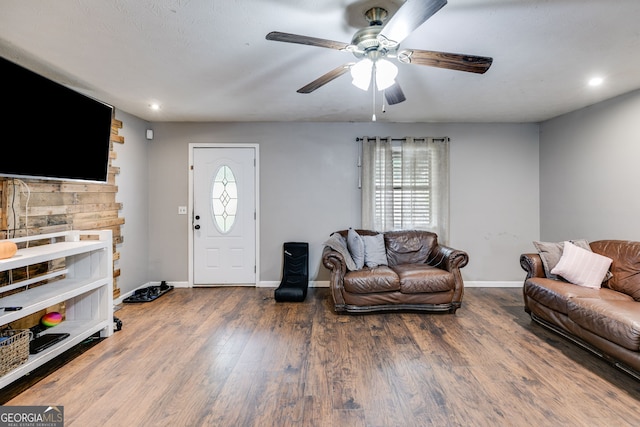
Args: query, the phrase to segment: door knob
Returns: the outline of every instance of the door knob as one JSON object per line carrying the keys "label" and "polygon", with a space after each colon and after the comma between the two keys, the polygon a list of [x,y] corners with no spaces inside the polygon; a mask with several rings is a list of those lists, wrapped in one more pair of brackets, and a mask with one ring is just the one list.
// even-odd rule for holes
{"label": "door knob", "polygon": [[196,225],[193,227],[197,230],[201,229],[200,228],[200,225]]}

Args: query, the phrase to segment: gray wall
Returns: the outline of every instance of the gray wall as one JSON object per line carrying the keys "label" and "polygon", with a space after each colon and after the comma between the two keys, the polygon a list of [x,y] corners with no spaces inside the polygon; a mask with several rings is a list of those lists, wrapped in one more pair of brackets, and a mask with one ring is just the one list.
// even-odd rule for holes
{"label": "gray wall", "polygon": [[282,242],[292,240],[310,241],[311,249],[311,272],[313,280],[327,280],[327,273],[320,263],[321,242],[334,230],[359,225],[360,209],[356,162],[358,136],[449,136],[451,140],[451,246],[469,251],[471,263],[462,270],[466,281],[521,281],[523,277],[518,261],[519,253],[533,250],[532,239],[555,241],[572,238],[600,239],[609,238],[640,240],[640,228],[634,226],[640,207],[636,186],[640,179],[637,161],[640,157],[640,90],[540,124],[405,124],[365,123],[154,123],[155,137],[153,141],[144,140],[144,130],[150,125],[139,119],[118,111],[115,116],[124,122],[125,144],[116,146],[121,172],[117,179],[124,219],[120,286],[124,293],[153,280],[188,281],[187,237],[188,229],[187,217],[177,215],[177,206],[188,203],[188,144],[192,142],[247,142],[260,144],[261,162],[261,281],[279,281]]}
{"label": "gray wall", "polygon": [[154,140],[148,144],[149,280],[188,281],[188,217],[177,213],[177,206],[188,204],[188,143],[258,143],[260,147],[260,252],[261,262],[260,281],[265,282],[280,281],[283,241],[307,241],[310,245],[310,275],[312,280],[328,280],[328,275],[320,260],[322,243],[332,231],[360,225],[360,191],[357,187],[357,146],[355,139],[359,136],[447,136],[451,138],[451,185],[450,246],[468,251],[471,263],[462,270],[466,281],[521,281],[524,276],[518,262],[519,254],[532,248],[531,241],[539,238],[538,155],[538,126],[533,124],[391,124],[378,123],[154,123]]}
{"label": "gray wall", "polygon": [[638,185],[640,181],[640,91],[636,91],[554,119],[543,123],[541,127],[540,150],[541,240],[556,241],[575,238],[585,238],[589,240],[608,239],[640,240],[640,229],[637,225],[640,208]]}
{"label": "gray wall", "polygon": [[148,282],[149,278],[148,269],[149,238],[148,225],[149,213],[147,196],[149,189],[147,152],[149,143],[145,138],[145,131],[148,126],[145,122],[126,113],[116,110],[116,119],[123,121],[123,127],[118,134],[124,137],[125,144],[114,143],[114,148],[117,158],[112,161],[112,165],[120,167],[120,172],[116,177],[116,182],[118,189],[116,200],[123,204],[121,215],[125,221],[121,229],[123,237],[123,242],[118,248],[120,255],[117,265],[121,273],[117,281],[122,294],[132,291]]}

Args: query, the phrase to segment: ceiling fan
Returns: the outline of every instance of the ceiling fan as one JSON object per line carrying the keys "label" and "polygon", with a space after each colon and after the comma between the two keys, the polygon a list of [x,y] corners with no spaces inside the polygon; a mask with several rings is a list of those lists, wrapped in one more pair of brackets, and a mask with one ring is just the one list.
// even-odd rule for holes
{"label": "ceiling fan", "polygon": [[400,63],[422,65],[482,74],[488,70],[493,60],[489,57],[413,49],[400,49],[400,43],[428,19],[447,4],[447,0],[407,0],[387,22],[388,11],[381,7],[373,7],[365,12],[365,17],[369,23],[368,27],[362,28],[355,33],[350,43],[339,42],[330,40],[275,31],[267,34],[266,39],[275,41],[308,45],[350,52],[359,60],[344,64],[326,73],[298,90],[297,93],[310,93],[351,70],[353,84],[366,91],[373,81],[378,90],[384,90],[385,98],[389,106],[403,102],[406,98],[400,86],[395,80],[397,73],[397,67],[386,59],[395,57]]}

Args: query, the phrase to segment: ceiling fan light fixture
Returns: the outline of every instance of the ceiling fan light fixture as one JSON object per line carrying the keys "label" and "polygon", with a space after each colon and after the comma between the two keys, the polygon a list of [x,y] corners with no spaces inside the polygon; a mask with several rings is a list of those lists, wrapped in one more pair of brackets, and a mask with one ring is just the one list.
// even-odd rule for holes
{"label": "ceiling fan light fixture", "polygon": [[383,59],[379,59],[375,64],[375,69],[376,85],[378,90],[384,90],[390,87],[395,83],[395,79],[398,73],[398,68],[394,64],[387,60]]}
{"label": "ceiling fan light fixture", "polygon": [[[340,42],[308,36],[273,31],[267,34],[266,39],[276,41],[327,48],[350,53],[359,61],[346,63],[324,74],[312,82],[297,90],[298,93],[310,93],[350,71],[352,76],[352,84],[367,93],[372,84],[380,91],[384,91],[383,98],[390,105],[395,105],[406,100],[404,93],[395,79],[398,73],[397,67],[384,58],[394,58],[402,63],[442,68],[467,72],[482,74],[488,70],[494,60],[490,57],[415,49],[400,49],[400,43],[446,4],[448,0],[403,0],[402,5],[397,8],[390,18],[387,10],[383,7],[374,7],[367,10],[364,15],[369,25],[356,31],[349,43]],[[375,108],[376,91],[375,87],[372,93]]]}
{"label": "ceiling fan light fixture", "polygon": [[369,58],[365,58],[353,65],[350,70],[352,78],[352,84],[362,90],[367,91],[369,88],[371,81],[372,74],[373,68],[373,63]]}

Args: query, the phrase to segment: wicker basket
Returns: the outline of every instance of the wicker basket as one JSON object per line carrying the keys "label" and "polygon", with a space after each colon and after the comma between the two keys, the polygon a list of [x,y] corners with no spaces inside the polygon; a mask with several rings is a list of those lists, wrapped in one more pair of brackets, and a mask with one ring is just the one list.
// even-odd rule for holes
{"label": "wicker basket", "polygon": [[31,337],[31,331],[27,329],[23,330],[9,330],[0,332],[0,376],[4,375],[10,371],[25,363],[28,359],[29,355],[29,345]]}

